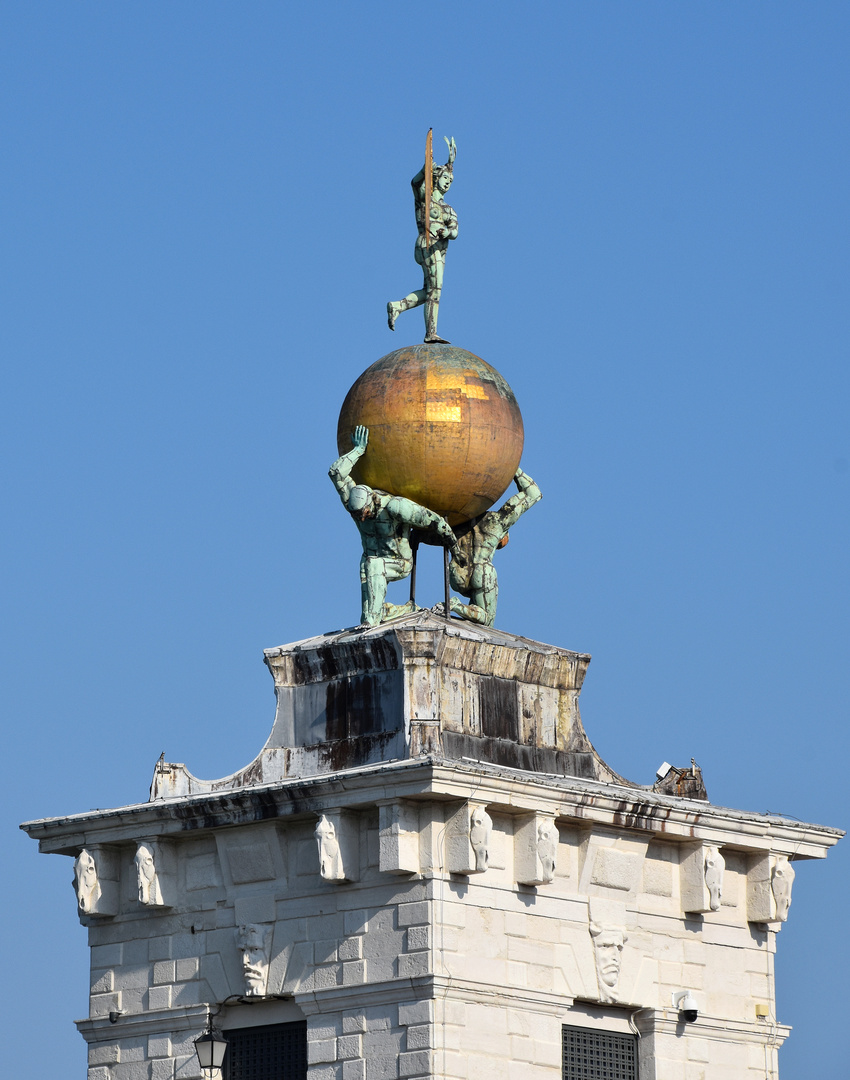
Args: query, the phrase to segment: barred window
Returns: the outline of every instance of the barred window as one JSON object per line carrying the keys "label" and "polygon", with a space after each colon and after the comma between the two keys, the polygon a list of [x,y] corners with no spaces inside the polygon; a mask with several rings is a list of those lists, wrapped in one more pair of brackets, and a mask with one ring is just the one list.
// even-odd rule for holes
{"label": "barred window", "polygon": [[226,1030],[224,1034],[229,1043],[223,1068],[224,1080],[307,1080],[307,1029],[306,1020],[288,1023]]}
{"label": "barred window", "polygon": [[632,1034],[613,1033],[596,1029],[586,1029],[563,1025],[563,1080],[638,1080],[637,1061],[637,1037]]}

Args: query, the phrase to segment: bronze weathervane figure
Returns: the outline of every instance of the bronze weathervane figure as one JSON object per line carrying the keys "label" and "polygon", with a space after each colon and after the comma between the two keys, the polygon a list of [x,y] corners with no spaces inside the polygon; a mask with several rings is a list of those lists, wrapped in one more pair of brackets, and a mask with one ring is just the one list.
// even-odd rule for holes
{"label": "bronze weathervane figure", "polygon": [[[457,216],[444,199],[452,183],[456,141],[447,137],[448,159],[444,165],[434,165],[431,130],[426,139],[425,165],[412,180],[417,228],[415,258],[424,273],[424,287],[386,305],[390,330],[401,312],[424,305],[426,331],[425,344],[406,345],[380,358],[361,374],[347,394],[337,423],[337,459],[330,468],[330,479],[360,534],[361,626],[371,627],[418,612],[415,595],[417,550],[421,544],[443,547],[444,600],[430,611],[488,627],[494,626],[499,588],[493,555],[508,542],[508,530],[542,497],[538,485],[519,467],[524,441],[523,420],[512,390],[501,374],[480,357],[437,336],[437,321],[447,247],[458,234]],[[410,578],[410,599],[404,604],[387,603],[388,584]],[[512,480],[518,490],[498,509],[491,509]],[[451,597],[452,588],[464,598]]]}
{"label": "bronze weathervane figure", "polygon": [[453,138],[445,140],[449,148],[449,158],[445,165],[433,166],[432,133],[430,129],[426,141],[426,163],[412,180],[418,233],[414,253],[415,261],[422,266],[424,274],[424,287],[409,294],[399,301],[390,301],[387,305],[388,326],[394,331],[397,317],[402,312],[425,304],[426,343],[450,344],[437,335],[437,321],[447,247],[449,242],[458,236],[457,217],[453,208],[443,200],[453,180],[453,166],[456,156],[456,146]]}

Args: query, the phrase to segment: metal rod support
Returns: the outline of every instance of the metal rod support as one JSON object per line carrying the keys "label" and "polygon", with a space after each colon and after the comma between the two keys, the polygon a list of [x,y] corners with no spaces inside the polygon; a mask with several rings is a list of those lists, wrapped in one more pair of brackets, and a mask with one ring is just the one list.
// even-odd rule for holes
{"label": "metal rod support", "polygon": [[419,544],[414,542],[412,545],[412,567],[410,577],[410,600],[411,604],[415,604],[416,575],[417,559]]}

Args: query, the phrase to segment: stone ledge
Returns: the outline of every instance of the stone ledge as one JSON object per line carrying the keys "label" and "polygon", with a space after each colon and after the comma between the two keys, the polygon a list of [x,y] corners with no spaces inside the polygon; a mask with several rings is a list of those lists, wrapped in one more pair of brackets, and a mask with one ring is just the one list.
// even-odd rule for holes
{"label": "stone ledge", "polygon": [[682,842],[699,841],[756,852],[772,852],[800,859],[823,857],[844,834],[843,830],[766,815],[739,811],[617,784],[546,774],[536,774],[485,763],[428,759],[388,762],[325,776],[286,781],[217,794],[189,796],[66,817],[28,821],[20,827],[39,842],[41,852],[75,855],[86,845],[131,843],[141,835],[169,836],[261,821],[312,817],[330,808],[364,809],[390,799],[462,800],[467,798],[471,777],[475,780],[478,800],[504,813],[545,812],[572,824],[613,826]]}
{"label": "stone ledge", "polygon": [[768,1044],[772,1047],[779,1048],[792,1030],[790,1026],[770,1023],[763,1020],[737,1021],[726,1018],[708,1015],[700,1011],[698,1019],[690,1024],[680,1021],[676,1009],[661,1010],[641,1009],[634,1012],[633,1019],[641,1034],[669,1035],[740,1044],[749,1043],[760,1045]]}
{"label": "stone ledge", "polygon": [[162,1037],[164,1033],[187,1031],[202,1031],[206,1027],[207,1009],[206,1004],[174,1008],[149,1010],[144,1012],[121,1015],[114,1024],[107,1016],[77,1020],[75,1026],[88,1044],[113,1043],[122,1038],[130,1038],[148,1035]]}

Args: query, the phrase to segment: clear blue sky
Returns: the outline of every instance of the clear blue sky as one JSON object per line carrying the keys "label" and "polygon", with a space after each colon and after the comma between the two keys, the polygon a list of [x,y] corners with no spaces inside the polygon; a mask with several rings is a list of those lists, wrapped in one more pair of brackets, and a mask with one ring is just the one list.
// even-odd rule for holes
{"label": "clear blue sky", "polygon": [[[87,947],[75,911],[69,859],[39,857],[18,821],[144,800],[159,752],[206,778],[227,774],[255,756],[271,727],[274,694],[261,649],[356,622],[358,539],[327,479],[340,401],[359,372],[393,347],[421,339],[420,312],[404,315],[391,336],[384,305],[417,285],[409,179],[420,165],[425,131],[455,136],[459,149],[452,198],[461,226],[448,258],[440,331],[497,366],[513,386],[526,418],[525,466],[545,492],[499,558],[501,627],[594,655],[581,700],[589,737],[615,770],[649,784],[660,761],[701,763],[712,802],[837,826],[848,825],[848,268],[848,6],[843,3],[468,3],[425,9],[391,3],[65,3],[7,0],[0,11],[2,303],[3,602],[1,705],[6,730],[5,837],[15,888],[4,889],[6,1073],[31,1080],[84,1075],[85,1046],[70,1023],[87,1013]],[[799,865],[790,919],[777,941],[778,1019],[796,1028],[781,1054],[782,1080],[846,1075],[848,841],[825,862]],[[422,568],[421,600],[440,597],[435,562]]]}

